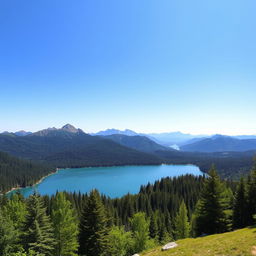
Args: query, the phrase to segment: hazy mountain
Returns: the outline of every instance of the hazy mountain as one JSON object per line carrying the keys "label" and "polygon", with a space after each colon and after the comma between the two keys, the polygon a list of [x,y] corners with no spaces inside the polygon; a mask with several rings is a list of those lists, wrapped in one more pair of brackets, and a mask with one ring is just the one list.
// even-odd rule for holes
{"label": "hazy mountain", "polygon": [[106,129],[108,130],[98,132],[96,133],[92,133],[91,135],[103,136],[107,136],[115,134],[120,134],[130,136],[134,136],[139,134],[131,130],[127,129],[126,129],[122,131],[123,130],[113,129]]}
{"label": "hazy mountain", "polygon": [[235,138],[244,140],[245,139],[256,139],[256,135],[239,135],[237,136],[232,136]]}
{"label": "hazy mountain", "polygon": [[215,135],[213,136],[187,145],[181,146],[181,150],[186,151],[211,152],[215,152],[234,151],[244,151],[255,150],[256,148],[256,139],[245,139],[243,140],[234,138],[234,137],[219,135]]}
{"label": "hazy mountain", "polygon": [[147,134],[147,136],[151,136],[150,137],[155,139],[157,142],[167,146],[178,145],[178,146],[183,145],[187,142],[193,139],[198,138],[202,138],[206,136],[204,135],[196,135],[186,134],[179,132],[168,132],[166,133],[155,133]]}
{"label": "hazy mountain", "polygon": [[135,149],[139,151],[150,153],[153,153],[160,150],[166,150],[171,151],[172,149],[166,147],[158,144],[147,137],[143,136],[130,136],[119,134],[114,134],[112,135],[104,136],[104,138],[110,139],[124,146]]}
{"label": "hazy mountain", "polygon": [[202,138],[206,136],[202,135],[197,135],[185,134],[180,132],[160,133],[148,133],[150,134],[142,133],[138,133],[134,131],[127,129],[123,131],[116,129],[108,129],[106,130],[91,134],[92,135],[107,136],[117,134],[125,135],[130,136],[134,136],[138,135],[141,136],[145,136],[157,143],[167,147],[179,148],[178,146],[186,144],[186,142],[192,139],[197,138]]}
{"label": "hazy mountain", "polygon": [[104,165],[137,164],[152,164],[161,163],[160,159],[156,156],[137,151],[133,149],[123,146],[113,141],[97,136],[92,136],[85,133],[80,129],[78,129],[70,125],[66,125],[59,129],[55,128],[48,128],[26,136],[13,136],[2,134],[0,136],[0,150],[8,153],[12,155],[29,159],[47,162],[59,167],[97,166]]}
{"label": "hazy mountain", "polygon": [[23,130],[19,131],[18,131],[14,133],[15,135],[20,136],[26,136],[30,134],[32,134],[32,132],[28,132]]}

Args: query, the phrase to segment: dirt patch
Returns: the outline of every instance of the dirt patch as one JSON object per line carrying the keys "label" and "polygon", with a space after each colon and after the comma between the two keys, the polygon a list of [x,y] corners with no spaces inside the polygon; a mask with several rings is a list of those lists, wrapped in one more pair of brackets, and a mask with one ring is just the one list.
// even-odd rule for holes
{"label": "dirt patch", "polygon": [[255,256],[256,256],[256,246],[253,246],[251,252],[252,255]]}

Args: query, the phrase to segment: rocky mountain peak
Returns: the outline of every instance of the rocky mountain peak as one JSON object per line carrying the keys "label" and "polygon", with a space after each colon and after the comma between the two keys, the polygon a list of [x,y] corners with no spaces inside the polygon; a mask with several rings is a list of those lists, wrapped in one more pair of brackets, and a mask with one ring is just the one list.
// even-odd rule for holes
{"label": "rocky mountain peak", "polygon": [[60,129],[62,130],[73,133],[77,133],[82,130],[76,128],[72,125],[71,124],[67,124],[65,125]]}

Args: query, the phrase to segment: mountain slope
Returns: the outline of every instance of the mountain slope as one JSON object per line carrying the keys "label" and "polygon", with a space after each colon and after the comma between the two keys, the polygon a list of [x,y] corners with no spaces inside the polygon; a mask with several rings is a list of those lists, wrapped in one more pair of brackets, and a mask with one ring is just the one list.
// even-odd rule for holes
{"label": "mountain slope", "polygon": [[155,152],[160,150],[167,151],[174,151],[171,149],[158,144],[155,142],[144,136],[128,136],[120,134],[112,134],[114,135],[104,136],[104,138],[112,140],[119,144],[127,147],[132,148],[139,151],[150,153],[155,153]]}
{"label": "mountain slope", "polygon": [[160,247],[153,249],[140,255],[147,256],[170,256],[174,255],[195,256],[214,256],[218,255],[229,256],[249,256],[256,255],[256,242],[255,238],[256,228],[247,228],[226,233],[208,236],[194,239],[190,238],[177,241],[178,247],[171,249],[168,251],[162,252]]}
{"label": "mountain slope", "polygon": [[229,136],[215,135],[215,136],[198,141],[191,144],[185,145],[181,147],[181,150],[186,151],[211,152],[215,152],[234,151],[244,151],[255,150],[256,148],[256,139],[246,139],[242,140],[230,137]]}
{"label": "mountain slope", "polygon": [[0,152],[0,194],[9,190],[13,187],[21,186],[25,186],[32,185],[46,175],[53,171],[54,169],[48,166],[47,166],[16,158],[7,154],[7,153]]}
{"label": "mountain slope", "polygon": [[76,128],[70,125],[66,125],[60,129],[52,128],[46,129],[26,136],[4,135],[0,135],[0,150],[19,157],[46,162],[58,167],[69,167],[92,166],[109,165],[132,164],[158,164],[162,161],[156,156],[137,151],[133,149],[125,147],[108,139],[97,136],[91,136]]}

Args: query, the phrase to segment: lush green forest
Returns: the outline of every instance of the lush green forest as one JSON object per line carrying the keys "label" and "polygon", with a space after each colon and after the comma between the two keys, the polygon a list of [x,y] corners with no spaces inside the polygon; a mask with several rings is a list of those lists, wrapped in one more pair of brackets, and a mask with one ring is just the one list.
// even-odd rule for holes
{"label": "lush green forest", "polygon": [[37,182],[40,179],[49,173],[54,171],[54,168],[47,166],[49,165],[44,165],[25,160],[19,159],[2,152],[0,152],[0,194],[5,192],[10,189],[14,187],[21,186],[25,187],[26,186],[30,186]]}
{"label": "lush green forest", "polygon": [[175,178],[166,178],[141,187],[140,192],[135,195],[127,195],[121,198],[115,199],[108,198],[94,190],[87,194],[61,192],[51,197],[34,194],[27,199],[18,194],[9,199],[3,196],[1,197],[0,218],[0,255],[17,256],[33,255],[58,256],[82,255],[89,256],[127,256],[170,241],[183,238],[220,233],[254,224],[256,211],[256,163],[249,176],[236,183],[221,180],[212,166],[208,177],[196,177],[188,175]]}

